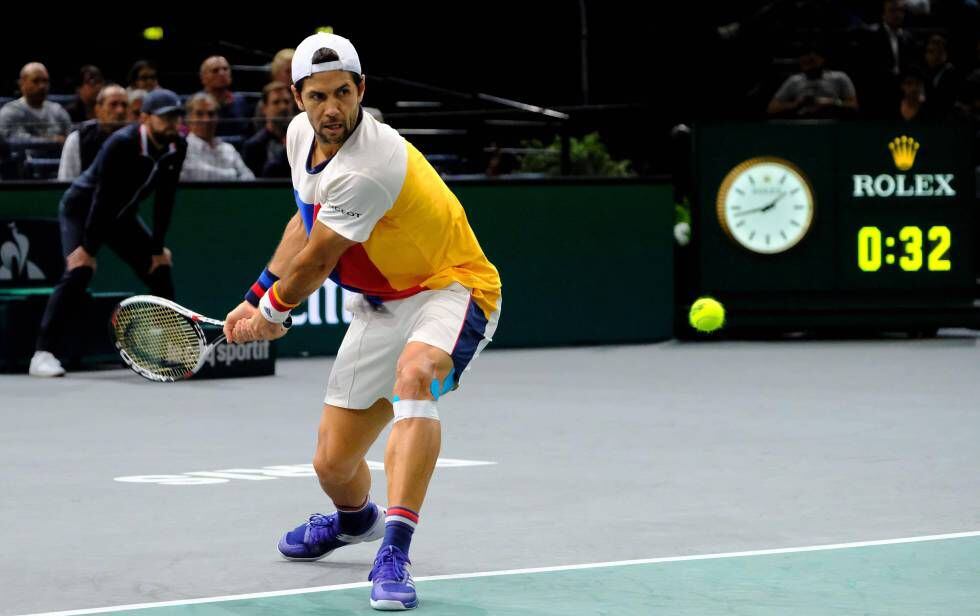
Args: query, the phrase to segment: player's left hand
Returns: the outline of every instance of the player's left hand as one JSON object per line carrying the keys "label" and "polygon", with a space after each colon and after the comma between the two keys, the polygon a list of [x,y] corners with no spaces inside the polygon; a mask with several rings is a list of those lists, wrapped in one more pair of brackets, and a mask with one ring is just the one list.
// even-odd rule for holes
{"label": "player's left hand", "polygon": [[148,273],[152,274],[154,270],[161,266],[172,266],[172,253],[168,248],[164,247],[161,254],[151,256],[151,265]]}
{"label": "player's left hand", "polygon": [[239,320],[235,325],[233,336],[234,341],[237,343],[247,342],[255,340],[273,340],[283,337],[288,330],[280,324],[271,322],[265,319],[261,314],[257,313],[250,318]]}

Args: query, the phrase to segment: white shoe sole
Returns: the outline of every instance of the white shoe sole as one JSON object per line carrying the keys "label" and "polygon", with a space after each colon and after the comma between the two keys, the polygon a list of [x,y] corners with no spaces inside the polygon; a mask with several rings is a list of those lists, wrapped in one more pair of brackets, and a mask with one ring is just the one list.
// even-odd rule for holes
{"label": "white shoe sole", "polygon": [[29,376],[44,378],[51,378],[62,377],[66,374],[64,370],[62,370],[59,372],[45,372],[33,370],[29,370]]}
{"label": "white shoe sole", "polygon": [[[373,525],[366,533],[356,536],[346,536],[351,539],[347,545],[353,545],[359,543],[376,541],[384,537],[385,531],[385,525],[386,509],[379,507],[379,514]],[[280,555],[287,560],[297,562],[315,562],[327,557],[339,548],[335,548],[317,557],[310,557],[308,558],[287,556],[280,551]],[[280,541],[283,542],[288,532],[283,535]]]}
{"label": "white shoe sole", "polygon": [[373,609],[381,611],[405,611],[415,609],[419,606],[418,603],[412,607],[407,607],[399,601],[389,600],[377,600],[371,599],[370,604]]}

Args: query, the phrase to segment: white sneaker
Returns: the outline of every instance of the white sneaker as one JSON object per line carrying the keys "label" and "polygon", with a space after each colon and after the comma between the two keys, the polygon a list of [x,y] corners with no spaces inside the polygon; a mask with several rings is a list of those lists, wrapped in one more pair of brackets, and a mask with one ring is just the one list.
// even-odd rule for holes
{"label": "white sneaker", "polygon": [[41,377],[56,377],[65,375],[65,371],[60,362],[52,353],[45,351],[36,351],[30,362],[29,375]]}

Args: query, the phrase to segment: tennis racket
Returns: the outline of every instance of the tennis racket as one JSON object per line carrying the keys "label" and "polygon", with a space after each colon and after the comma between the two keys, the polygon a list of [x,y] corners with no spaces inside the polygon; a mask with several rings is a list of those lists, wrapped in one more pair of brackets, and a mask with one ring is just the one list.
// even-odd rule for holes
{"label": "tennis racket", "polygon": [[[189,378],[199,371],[215,347],[225,341],[222,321],[205,317],[164,298],[150,295],[138,295],[123,300],[114,310],[110,322],[116,346],[123,360],[134,372],[147,379],[159,382],[173,382]],[[291,318],[283,325],[288,328],[291,324]]]}

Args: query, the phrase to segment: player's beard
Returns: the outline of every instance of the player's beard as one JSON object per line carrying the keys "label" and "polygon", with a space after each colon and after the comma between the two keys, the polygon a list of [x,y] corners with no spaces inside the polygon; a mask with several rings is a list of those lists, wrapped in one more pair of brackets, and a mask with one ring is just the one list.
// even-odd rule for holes
{"label": "player's beard", "polygon": [[320,142],[334,145],[343,144],[350,136],[357,124],[360,113],[361,113],[359,105],[357,111],[352,117],[343,117],[341,120],[341,129],[338,133],[332,134],[325,131],[321,128],[317,131],[317,135]]}

